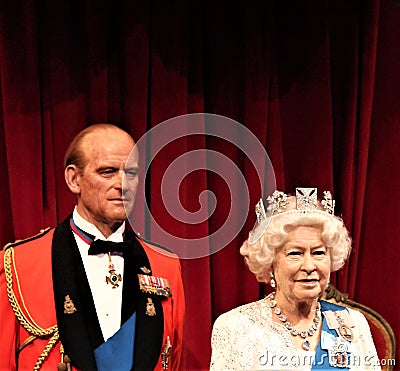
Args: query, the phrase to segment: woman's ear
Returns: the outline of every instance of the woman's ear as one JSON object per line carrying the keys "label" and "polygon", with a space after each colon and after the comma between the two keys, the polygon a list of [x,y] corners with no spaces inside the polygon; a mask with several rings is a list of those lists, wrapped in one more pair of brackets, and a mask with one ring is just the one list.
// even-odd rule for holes
{"label": "woman's ear", "polygon": [[71,192],[78,195],[80,194],[80,171],[76,166],[76,165],[71,164],[66,167],[64,173],[66,183]]}

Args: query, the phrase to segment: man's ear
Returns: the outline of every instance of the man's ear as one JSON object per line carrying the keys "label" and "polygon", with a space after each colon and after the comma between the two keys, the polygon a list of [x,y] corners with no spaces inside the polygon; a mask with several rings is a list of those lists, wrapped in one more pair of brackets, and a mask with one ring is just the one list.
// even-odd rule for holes
{"label": "man's ear", "polygon": [[66,183],[71,192],[75,194],[80,194],[80,171],[76,166],[76,165],[71,164],[66,167],[64,173]]}

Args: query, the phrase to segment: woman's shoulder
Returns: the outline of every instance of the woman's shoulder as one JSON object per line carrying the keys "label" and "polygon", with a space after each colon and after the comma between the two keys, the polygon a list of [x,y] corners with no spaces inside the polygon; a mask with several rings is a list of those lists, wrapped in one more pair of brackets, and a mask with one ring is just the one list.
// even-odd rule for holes
{"label": "woman's shoulder", "polygon": [[355,323],[356,326],[365,327],[369,328],[368,322],[366,318],[363,313],[357,310],[352,308],[346,307],[347,311],[348,310],[351,317]]}
{"label": "woman's shoulder", "polygon": [[267,303],[264,299],[252,302],[234,308],[222,314],[217,318],[215,322],[215,326],[226,326],[231,327],[238,326],[242,326],[244,322],[254,322],[255,318],[256,317],[262,314],[264,315],[266,311]]}

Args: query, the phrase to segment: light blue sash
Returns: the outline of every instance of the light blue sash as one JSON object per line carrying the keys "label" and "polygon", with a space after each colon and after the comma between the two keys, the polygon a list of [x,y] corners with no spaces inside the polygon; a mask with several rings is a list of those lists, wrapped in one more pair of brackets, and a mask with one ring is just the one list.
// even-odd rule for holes
{"label": "light blue sash", "polygon": [[[335,367],[330,365],[328,349],[332,349],[332,348],[335,343],[335,341],[338,337],[337,331],[333,329],[329,329],[327,322],[324,315],[322,315],[322,326],[321,337],[317,347],[315,356],[315,360],[313,364],[312,370],[323,370],[327,369],[336,370],[350,370],[346,367]],[[321,312],[330,310],[333,311],[337,311],[346,310],[346,308],[342,306],[337,305],[321,300]],[[346,354],[349,356],[349,353]]]}
{"label": "light blue sash", "polygon": [[132,369],[134,360],[134,345],[136,321],[136,313],[134,313],[113,336],[94,350],[95,357],[98,371],[129,371]]}

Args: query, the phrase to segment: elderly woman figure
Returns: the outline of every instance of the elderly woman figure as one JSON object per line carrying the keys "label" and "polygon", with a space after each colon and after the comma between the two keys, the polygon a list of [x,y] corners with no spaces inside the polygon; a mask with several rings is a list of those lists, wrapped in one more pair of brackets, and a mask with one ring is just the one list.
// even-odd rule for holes
{"label": "elderly woman figure", "polygon": [[334,203],[329,192],[324,192],[323,201],[317,201],[317,188],[296,188],[296,196],[288,196],[282,192],[275,191],[268,199],[268,208],[261,199],[256,208],[257,224],[240,250],[250,271],[254,273],[258,281],[271,284],[274,291],[264,299],[241,306],[221,315],[214,323],[212,335],[212,345],[211,370],[283,370],[356,369],[379,369],[377,355],[368,324],[365,318],[360,312],[321,300],[321,295],[328,286],[330,274],[343,266],[351,251],[351,240],[342,219],[334,215]]}

